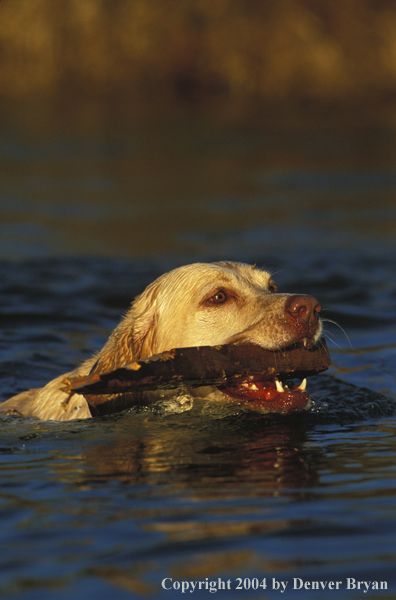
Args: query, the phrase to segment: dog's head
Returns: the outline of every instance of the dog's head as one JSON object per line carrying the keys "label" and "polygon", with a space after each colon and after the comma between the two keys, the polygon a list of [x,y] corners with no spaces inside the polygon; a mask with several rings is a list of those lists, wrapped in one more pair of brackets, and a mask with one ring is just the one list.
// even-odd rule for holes
{"label": "dog's head", "polygon": [[309,296],[277,293],[277,288],[269,273],[254,266],[231,262],[208,263],[197,263],[178,268],[160,277],[150,285],[137,297],[123,320],[113,333],[99,355],[95,371],[105,372],[129,362],[174,348],[232,343],[252,342],[272,351],[296,344],[312,347],[321,335],[322,327],[319,316],[320,306],[317,300]]}

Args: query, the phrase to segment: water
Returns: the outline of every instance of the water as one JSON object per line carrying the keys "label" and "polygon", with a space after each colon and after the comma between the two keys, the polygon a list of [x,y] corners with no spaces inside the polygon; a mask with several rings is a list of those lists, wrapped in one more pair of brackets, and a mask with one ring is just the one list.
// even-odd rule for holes
{"label": "water", "polygon": [[[312,412],[284,417],[261,416],[198,401],[190,412],[166,415],[154,410],[142,410],[89,421],[57,423],[7,418],[0,422],[0,597],[21,599],[95,599],[210,597],[209,581],[228,586],[214,597],[237,598],[395,598],[395,522],[396,276],[395,131],[392,123],[382,124],[279,119],[254,126],[185,117],[140,124],[90,114],[91,120],[66,114],[63,124],[51,113],[39,121],[20,111],[3,123],[0,206],[0,296],[1,316],[0,371],[2,400],[28,387],[36,387],[79,363],[101,346],[135,295],[162,272],[194,260],[233,259],[256,263],[272,270],[280,291],[314,294],[322,302],[324,317],[337,322],[347,334],[329,322],[325,326],[333,364],[329,372],[311,379],[308,386],[316,403]],[[389,590],[346,589],[359,581],[386,582]],[[340,581],[339,590],[292,588],[319,582]],[[183,593],[178,583],[202,581],[201,590]]]}

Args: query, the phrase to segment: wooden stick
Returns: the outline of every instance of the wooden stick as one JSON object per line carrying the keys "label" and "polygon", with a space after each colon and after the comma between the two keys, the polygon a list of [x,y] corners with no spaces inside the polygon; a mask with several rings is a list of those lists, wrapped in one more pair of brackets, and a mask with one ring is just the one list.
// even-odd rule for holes
{"label": "wooden stick", "polygon": [[[235,345],[208,346],[189,348],[178,348],[131,363],[108,373],[70,379],[64,381],[66,391],[85,395],[89,403],[95,407],[115,399],[115,395],[121,395],[133,398],[132,392],[137,392],[156,389],[168,389],[183,386],[193,387],[224,384],[229,378],[244,377],[251,375],[260,375],[262,380],[277,377],[309,377],[327,369],[330,365],[331,361],[325,340],[321,339],[313,349],[298,347],[283,351],[270,351],[253,344]],[[127,401],[128,405],[133,406],[133,399]]]}

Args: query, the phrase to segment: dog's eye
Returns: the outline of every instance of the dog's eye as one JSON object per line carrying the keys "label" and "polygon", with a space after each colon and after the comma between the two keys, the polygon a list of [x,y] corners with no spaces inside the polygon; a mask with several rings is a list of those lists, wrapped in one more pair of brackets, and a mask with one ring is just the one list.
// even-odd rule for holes
{"label": "dog's eye", "polygon": [[224,303],[227,299],[227,296],[225,292],[221,290],[221,291],[218,292],[210,299],[212,303],[216,304],[220,304]]}
{"label": "dog's eye", "polygon": [[271,293],[275,293],[279,290],[277,290],[277,286],[275,284],[271,279],[269,282],[268,288],[269,286],[269,290]]}

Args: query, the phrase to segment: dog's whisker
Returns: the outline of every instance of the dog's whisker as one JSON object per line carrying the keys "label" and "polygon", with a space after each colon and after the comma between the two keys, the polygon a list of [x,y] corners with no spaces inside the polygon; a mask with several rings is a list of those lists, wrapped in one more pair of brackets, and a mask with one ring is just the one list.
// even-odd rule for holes
{"label": "dog's whisker", "polygon": [[341,349],[340,345],[336,342],[334,338],[328,331],[324,330],[323,333],[324,337],[330,341],[338,348]]}
{"label": "dog's whisker", "polygon": [[[325,318],[322,317],[322,322],[327,322],[332,324],[338,327],[344,334],[351,348],[353,348],[353,346],[348,335],[342,326],[341,327],[338,323],[331,319]],[[327,333],[326,331],[327,335],[329,335],[328,332]],[[329,337],[329,339],[331,339],[330,336]]]}

